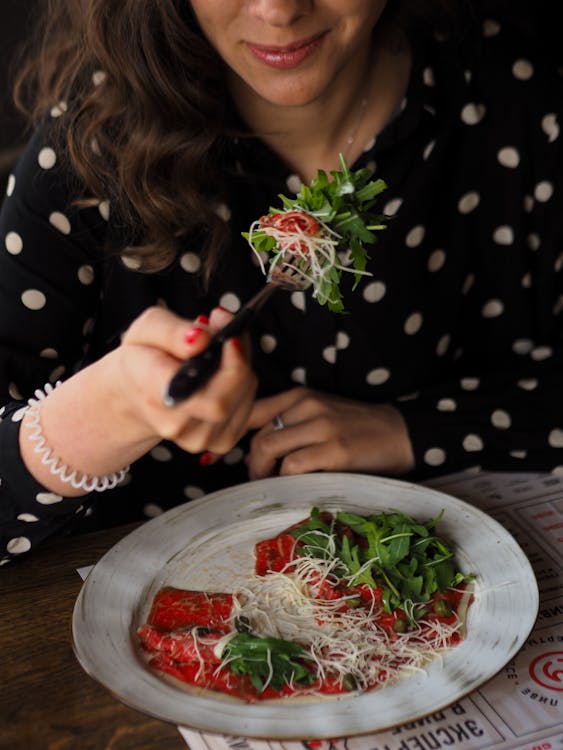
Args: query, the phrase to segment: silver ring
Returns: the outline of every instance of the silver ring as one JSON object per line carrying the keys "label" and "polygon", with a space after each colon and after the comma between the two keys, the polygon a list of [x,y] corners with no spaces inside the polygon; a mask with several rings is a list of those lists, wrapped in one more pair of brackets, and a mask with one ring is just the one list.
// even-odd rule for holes
{"label": "silver ring", "polygon": [[285,428],[285,425],[280,415],[276,415],[272,421],[273,425],[273,431],[277,431],[281,430]]}

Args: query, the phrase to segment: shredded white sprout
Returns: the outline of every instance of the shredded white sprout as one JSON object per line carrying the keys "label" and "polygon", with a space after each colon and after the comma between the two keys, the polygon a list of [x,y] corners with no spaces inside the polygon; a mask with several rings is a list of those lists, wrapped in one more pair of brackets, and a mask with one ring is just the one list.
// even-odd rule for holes
{"label": "shredded white sprout", "polygon": [[383,610],[373,597],[371,607],[362,606],[342,607],[348,601],[359,598],[356,594],[334,599],[320,598],[319,593],[324,581],[333,586],[340,581],[334,570],[342,563],[334,558],[325,560],[305,555],[296,559],[280,572],[270,572],[263,576],[253,575],[235,594],[231,619],[246,617],[254,634],[263,637],[274,637],[296,642],[306,647],[319,679],[324,680],[328,676],[336,677],[341,685],[352,678],[358,692],[387,684],[399,676],[423,670],[424,665],[450,647],[452,635],[461,631],[463,624],[459,619],[453,624],[421,619],[405,633],[391,634],[376,622]]}
{"label": "shredded white sprout", "polygon": [[[328,278],[333,270],[348,272],[371,277],[371,272],[358,270],[350,267],[352,259],[349,251],[342,261],[337,254],[337,249],[342,239],[340,235],[311,214],[320,227],[318,233],[312,236],[297,225],[293,231],[272,226],[262,226],[259,219],[253,222],[248,233],[248,242],[259,261],[263,273],[271,280],[278,274],[288,278],[297,278],[303,285],[312,286],[313,296],[321,303],[337,301],[326,294],[333,281]],[[268,271],[261,255],[254,246],[253,241],[255,235],[267,235],[274,239],[279,250],[271,260]]]}

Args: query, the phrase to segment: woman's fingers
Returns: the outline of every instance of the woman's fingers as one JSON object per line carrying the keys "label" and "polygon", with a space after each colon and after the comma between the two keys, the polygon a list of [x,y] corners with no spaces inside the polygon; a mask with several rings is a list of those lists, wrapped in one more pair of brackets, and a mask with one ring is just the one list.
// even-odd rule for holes
{"label": "woman's fingers", "polygon": [[157,306],[153,306],[145,310],[131,325],[122,337],[122,344],[126,345],[155,347],[160,350],[165,352],[178,360],[182,360],[204,350],[209,340],[208,323],[207,318],[202,315],[192,322],[187,321],[165,309]]}

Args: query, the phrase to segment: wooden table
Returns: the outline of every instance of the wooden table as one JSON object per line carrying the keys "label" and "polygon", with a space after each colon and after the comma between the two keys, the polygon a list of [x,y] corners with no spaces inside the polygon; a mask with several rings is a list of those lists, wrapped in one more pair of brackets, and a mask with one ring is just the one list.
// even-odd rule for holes
{"label": "wooden table", "polygon": [[81,587],[81,580],[76,569],[96,562],[109,548],[133,529],[133,525],[57,540],[32,554],[0,568],[0,750],[185,750],[186,746],[176,727],[128,708],[84,672],[73,653],[71,643],[71,618],[75,599]]}

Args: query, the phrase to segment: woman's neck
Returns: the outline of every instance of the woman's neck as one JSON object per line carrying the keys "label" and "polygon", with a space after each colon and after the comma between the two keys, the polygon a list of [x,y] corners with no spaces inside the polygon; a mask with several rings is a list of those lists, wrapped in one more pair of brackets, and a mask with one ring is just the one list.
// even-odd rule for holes
{"label": "woman's neck", "polygon": [[351,166],[363,152],[366,144],[383,129],[395,112],[404,96],[410,75],[411,55],[406,44],[397,51],[382,44],[365,52],[350,69],[342,73],[331,87],[330,91],[304,106],[286,107],[275,105],[257,96],[239,80],[233,81],[232,90],[241,115],[250,128],[262,138],[304,181],[309,182],[321,168],[327,171],[339,168],[339,153],[343,154]]}

